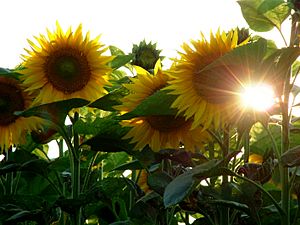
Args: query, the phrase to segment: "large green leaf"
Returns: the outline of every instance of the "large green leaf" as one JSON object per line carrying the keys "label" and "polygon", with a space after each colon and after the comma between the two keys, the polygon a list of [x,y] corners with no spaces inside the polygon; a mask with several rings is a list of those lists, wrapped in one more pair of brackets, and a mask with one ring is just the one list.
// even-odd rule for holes
{"label": "large green leaf", "polygon": [[165,189],[170,182],[172,181],[172,177],[165,172],[158,172],[151,174],[148,176],[148,180],[147,182],[151,189],[157,192],[158,193],[163,194]]}
{"label": "large green leaf", "polygon": [[19,76],[22,75],[18,73],[17,70],[12,70],[5,68],[1,68],[0,66],[0,76],[6,76],[11,77],[17,79],[19,79]]}
{"label": "large green leaf", "polygon": [[184,199],[191,193],[194,188],[196,184],[196,182],[191,171],[189,171],[176,177],[173,181],[169,183],[165,190],[163,198],[164,198],[164,203],[165,207],[168,207],[176,204],[180,202]]}
{"label": "large green leaf", "polygon": [[273,48],[269,48],[267,40],[261,38],[258,41],[236,48],[220,57],[216,60],[201,70],[200,73],[203,73],[203,76],[208,76],[216,79],[216,84],[224,84],[222,89],[230,91],[235,87],[238,91],[241,87],[241,83],[246,86],[249,83],[265,83],[273,86],[273,88],[276,94],[280,95],[283,88],[283,84],[287,73],[294,62],[298,57],[300,53],[300,49],[291,47],[279,49]]}
{"label": "large green leaf", "polygon": [[36,116],[50,121],[56,124],[58,124],[63,125],[67,114],[71,110],[75,108],[82,107],[88,104],[90,102],[86,100],[78,98],[74,98],[72,99],[64,100],[46,104],[41,105],[30,108],[28,110],[20,112],[16,112],[16,115],[25,117]]}
{"label": "large green leaf", "polygon": [[132,60],[134,56],[131,54],[127,55],[117,55],[110,63],[110,67],[114,69],[117,69],[123,66],[124,66]]}
{"label": "large green leaf", "polygon": [[265,32],[270,30],[276,27],[280,29],[282,22],[287,18],[290,13],[290,8],[288,4],[283,0],[239,0],[238,2],[241,8],[243,16],[252,30],[260,32]]}
{"label": "large green leaf", "polygon": [[123,140],[122,137],[127,133],[130,128],[126,127],[122,127],[119,123],[119,120],[117,120],[112,117],[106,117],[104,118],[98,118],[91,122],[84,122],[80,120],[74,125],[74,129],[80,134],[93,134],[94,136],[83,143],[82,145],[89,145],[93,151],[98,151],[111,152],[126,151],[130,151],[134,146],[130,144],[128,140]]}
{"label": "large green leaf", "polygon": [[220,162],[219,162],[215,160],[211,160],[193,168],[182,174],[177,177],[168,184],[165,190],[163,198],[164,198],[164,203],[165,207],[168,207],[176,204],[180,202],[189,195],[194,188],[197,183],[195,178],[200,179],[200,180],[209,177],[219,175],[217,174],[221,172],[216,169],[220,167]]}
{"label": "large green leaf", "polygon": [[[250,142],[250,147],[251,153],[255,153],[260,155],[264,155],[265,151],[269,149],[274,149],[272,139],[270,136],[271,134],[273,138],[277,149],[280,149],[281,145],[281,129],[280,125],[276,124],[269,124],[268,128],[270,132],[267,132],[265,128],[259,123],[256,123],[252,128],[250,134],[251,137]],[[293,148],[299,145],[300,141],[300,137],[299,133],[290,132],[290,147]]]}
{"label": "large green leaf", "polygon": [[32,160],[27,162],[21,165],[20,170],[21,171],[25,171],[35,173],[40,175],[44,177],[48,177],[48,175],[50,171],[48,168],[49,163],[46,161],[42,159],[34,159]]}
{"label": "large green leaf", "polygon": [[112,116],[102,117],[104,118],[98,117],[92,121],[88,121],[78,120],[74,125],[74,129],[77,133],[82,134],[90,134],[94,135],[111,132],[112,133],[116,133],[120,136],[121,136],[125,134],[127,130],[120,125],[119,122],[113,114]]}
{"label": "large green leaf", "polygon": [[132,160],[134,161],[127,162],[123,164],[119,165],[115,168],[112,170],[119,170],[123,171],[128,170],[142,170],[144,168],[139,160]]}
{"label": "large green leaf", "polygon": [[19,163],[7,162],[3,162],[5,163],[1,163],[0,166],[0,175],[5,175],[7,173],[15,172],[19,170],[21,166],[21,164]]}
{"label": "large green leaf", "polygon": [[110,44],[109,49],[111,53],[111,55],[125,55],[125,54],[122,50],[115,46],[111,45]]}
{"label": "large green leaf", "polygon": [[90,107],[101,109],[107,111],[116,111],[116,109],[114,107],[114,106],[122,104],[122,103],[120,99],[127,95],[130,92],[125,87],[121,87],[121,88],[114,90],[106,95],[89,104],[89,108]]}
{"label": "large green leaf", "polygon": [[275,77],[277,73],[278,75],[283,77],[288,73],[292,66],[299,56],[300,54],[300,49],[297,47],[289,47],[285,48],[277,49],[270,54],[266,59],[265,62],[266,66],[270,67],[273,69],[272,71]]}
{"label": "large green leaf", "polygon": [[261,38],[255,42],[250,43],[236,48],[225,54],[214,61],[210,64],[203,68],[200,72],[203,72],[208,71],[213,72],[214,69],[220,67],[235,66],[239,66],[239,67],[243,66],[248,68],[250,67],[255,68],[259,65],[260,65],[263,60],[265,57],[268,51],[268,41],[265,39]]}
{"label": "large green leaf", "polygon": [[164,90],[159,90],[141,102],[134,110],[123,115],[120,118],[124,120],[129,119],[136,117],[143,116],[147,116],[166,115],[176,115],[176,110],[172,108],[171,109],[171,105],[176,98],[178,96],[168,94],[168,91]]}

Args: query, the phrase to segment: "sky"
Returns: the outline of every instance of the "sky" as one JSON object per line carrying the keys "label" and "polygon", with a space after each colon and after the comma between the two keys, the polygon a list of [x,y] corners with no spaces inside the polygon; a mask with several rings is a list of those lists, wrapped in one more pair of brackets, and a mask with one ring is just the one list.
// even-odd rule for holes
{"label": "sky", "polygon": [[[55,28],[56,21],[58,21],[65,30],[71,25],[74,29],[82,22],[84,32],[91,31],[91,37],[95,37],[101,34],[101,41],[106,45],[114,45],[120,48],[128,54],[131,50],[133,44],[137,44],[144,39],[148,42],[156,42],[158,47],[167,58],[175,56],[182,43],[199,38],[200,31],[207,35],[211,31],[215,32],[219,28],[226,31],[236,27],[248,27],[242,15],[240,8],[236,0],[153,0],[149,1],[143,0],[59,0],[53,0],[49,1],[41,0],[10,0],[1,2],[0,25],[1,30],[0,43],[0,67],[9,68],[13,68],[21,62],[21,54],[25,54],[24,48],[30,48],[27,39],[33,40],[33,36],[38,36],[40,33],[45,34],[48,27],[52,32]],[[279,37],[277,32],[273,37]]]}

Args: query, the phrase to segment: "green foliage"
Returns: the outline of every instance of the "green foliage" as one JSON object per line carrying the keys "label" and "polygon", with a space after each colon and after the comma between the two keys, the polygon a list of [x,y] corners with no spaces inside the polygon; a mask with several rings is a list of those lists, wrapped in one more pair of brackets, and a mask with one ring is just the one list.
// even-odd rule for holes
{"label": "green foliage", "polygon": [[23,112],[16,112],[16,115],[25,117],[36,116],[47,120],[59,125],[63,125],[65,121],[65,119],[69,111],[75,108],[83,107],[89,103],[90,102],[84,99],[74,98],[75,99],[64,100],[46,104],[33,107]]}
{"label": "green foliage", "polygon": [[147,98],[142,101],[135,109],[119,117],[124,120],[130,119],[136,117],[145,116],[166,115],[176,115],[176,110],[170,107],[174,100],[175,100],[176,96],[168,94],[168,91],[164,90],[159,90]]}
{"label": "green foliage", "polygon": [[251,29],[255,30],[253,31],[264,32],[269,31],[275,27],[280,28],[282,23],[290,14],[290,7],[285,1],[281,0],[239,0],[238,2],[241,8],[244,17]]}
{"label": "green foliage", "polygon": [[95,101],[90,104],[89,103],[89,107],[96,108],[108,111],[115,111],[117,110],[113,107],[122,103],[120,99],[128,94],[128,90],[124,87],[121,87],[121,88],[113,90],[113,91]]}

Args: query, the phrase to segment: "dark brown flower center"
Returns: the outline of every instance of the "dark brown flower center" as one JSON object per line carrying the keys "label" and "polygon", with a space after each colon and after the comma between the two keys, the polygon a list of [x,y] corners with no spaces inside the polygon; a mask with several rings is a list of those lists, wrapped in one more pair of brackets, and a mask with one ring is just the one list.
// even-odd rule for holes
{"label": "dark brown flower center", "polygon": [[235,70],[230,69],[225,67],[214,68],[213,71],[209,71],[197,73],[195,73],[193,85],[199,96],[203,97],[206,100],[211,103],[216,104],[228,103],[234,100],[237,96],[237,92],[240,88],[241,84],[241,80],[236,77],[240,76],[236,74]]}
{"label": "dark brown flower center", "polygon": [[165,116],[161,115],[163,116],[149,116],[144,119],[149,123],[151,127],[161,132],[169,132],[182,127],[188,124],[188,122],[182,117],[169,116]]}
{"label": "dark brown flower center", "polygon": [[18,117],[13,114],[15,111],[20,111],[24,110],[25,106],[24,97],[23,99],[22,91],[18,86],[13,84],[1,83],[1,80],[0,82],[0,126],[6,126],[14,122],[17,118]]}
{"label": "dark brown flower center", "polygon": [[64,49],[60,49],[51,53],[48,57],[45,64],[45,73],[47,77],[50,82],[54,87],[54,88],[67,94],[70,94],[74,92],[79,91],[84,88],[90,79],[91,73],[89,65],[86,57],[83,53],[76,49],[70,48],[66,48]]}

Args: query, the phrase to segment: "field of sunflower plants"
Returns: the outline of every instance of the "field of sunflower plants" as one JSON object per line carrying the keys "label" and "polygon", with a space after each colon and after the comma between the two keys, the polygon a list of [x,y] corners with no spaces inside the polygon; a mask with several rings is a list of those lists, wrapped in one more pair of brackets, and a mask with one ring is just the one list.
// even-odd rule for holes
{"label": "field of sunflower plants", "polygon": [[[75,29],[63,30],[57,21],[56,29],[28,40],[30,47],[22,57],[22,63],[14,68],[0,68],[0,148],[3,156],[0,165],[0,225],[81,225],[85,224],[116,225],[272,225],[300,225],[300,170],[300,117],[296,115],[300,104],[297,99],[300,89],[297,85],[297,78],[300,68],[299,60],[300,4],[299,0],[239,0],[241,11],[250,28],[234,28],[228,31],[218,30],[207,38],[201,32],[198,39],[183,43],[169,67],[164,64],[165,60],[155,43],[143,41],[133,45],[132,52],[127,54],[115,46],[105,46],[99,38],[91,39],[89,33],[83,33],[81,24]],[[272,88],[272,104],[263,110],[251,107],[242,97],[247,86],[268,85]],[[258,33],[277,29],[287,46],[279,49],[273,40],[263,39]],[[284,34],[281,28],[283,21],[290,24],[290,33]],[[53,158],[48,154],[49,148],[55,148],[59,157]],[[258,98],[264,98],[264,92]]]}

